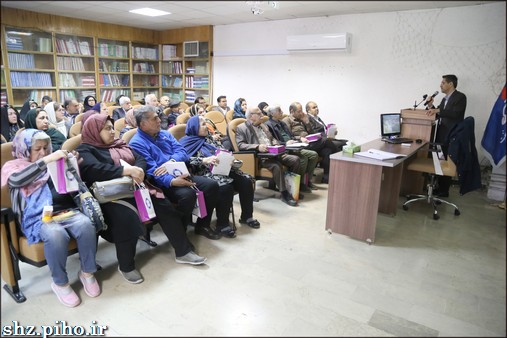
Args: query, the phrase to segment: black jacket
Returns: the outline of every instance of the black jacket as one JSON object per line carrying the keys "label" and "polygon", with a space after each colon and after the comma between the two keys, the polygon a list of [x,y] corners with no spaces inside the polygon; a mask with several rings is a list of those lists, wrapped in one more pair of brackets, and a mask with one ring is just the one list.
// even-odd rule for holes
{"label": "black jacket", "polygon": [[481,188],[481,175],[477,152],[475,145],[474,122],[474,118],[470,116],[460,123],[456,124],[450,132],[448,136],[448,142],[449,146],[448,151],[448,155],[455,164],[457,168],[458,178],[460,185],[460,194],[463,195],[468,192]]}
{"label": "black jacket", "polygon": [[437,116],[441,119],[438,129],[436,141],[440,143],[444,143],[449,133],[454,126],[462,121],[463,121],[465,113],[467,102],[466,96],[461,92],[455,90],[450,97],[446,105],[443,99],[439,106],[440,111]]}

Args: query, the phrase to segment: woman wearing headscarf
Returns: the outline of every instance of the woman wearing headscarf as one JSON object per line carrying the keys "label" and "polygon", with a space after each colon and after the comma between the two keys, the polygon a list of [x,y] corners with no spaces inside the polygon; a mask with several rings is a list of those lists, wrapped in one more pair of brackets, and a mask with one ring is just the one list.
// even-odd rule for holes
{"label": "woman wearing headscarf", "polygon": [[92,108],[97,102],[96,98],[94,96],[90,95],[88,96],[86,96],[83,102],[83,107],[84,107],[83,111],[85,112],[92,109]]}
{"label": "woman wearing headscarf", "polygon": [[[96,181],[104,181],[129,176],[137,183],[143,182],[146,165],[146,161],[134,151],[121,139],[115,138],[112,118],[103,114],[92,114],[82,127],[82,144],[77,148],[82,159],[79,165],[82,179],[89,185]],[[141,283],[144,279],[136,268],[135,263],[136,246],[138,238],[143,235],[144,226],[139,219],[135,200],[133,197],[102,204],[101,205],[105,221],[109,226],[106,231],[101,232],[101,236],[115,244],[117,257],[119,265],[118,270],[127,281],[134,284]],[[206,259],[193,253],[193,246],[187,238],[182,216],[162,194],[153,195],[152,200],[159,224],[175,249],[177,263],[202,264]],[[124,160],[127,164],[123,164],[119,161]]]}
{"label": "woman wearing headscarf", "polygon": [[132,129],[137,128],[137,123],[134,116],[134,109],[132,108],[127,111],[125,115],[125,127],[120,131],[119,138],[122,138],[123,134],[127,132]]}
{"label": "woman wearing headscarf", "polygon": [[[15,159],[7,162],[3,165],[1,174],[1,186],[8,184],[10,192],[13,211],[17,216],[21,229],[30,245],[42,241],[44,245],[44,254],[53,280],[51,287],[61,303],[69,307],[74,307],[80,304],[80,299],[70,286],[66,268],[68,249],[70,238],[75,238],[78,246],[81,269],[78,275],[88,296],[97,297],[100,293],[100,288],[94,276],[96,269],[95,253],[97,243],[95,229],[89,218],[79,211],[71,195],[67,194],[58,194],[47,170],[47,164],[68,156],[68,151],[59,150],[53,153],[49,136],[42,131],[34,129],[25,129],[14,138],[12,152]],[[47,207],[52,207],[52,214],[42,215]]]}
{"label": "woman wearing headscarf", "polygon": [[[36,102],[31,100],[26,100],[28,101],[25,101],[20,111],[20,118],[23,122],[26,120],[26,116],[29,110],[34,109],[32,108],[37,108],[37,104]],[[32,105],[35,105],[35,107],[32,107]]]}
{"label": "woman wearing headscarf", "polygon": [[229,214],[233,200],[234,191],[238,191],[241,205],[241,212],[240,223],[246,224],[253,228],[260,228],[260,223],[253,216],[254,180],[251,176],[243,172],[233,165],[228,176],[211,174],[211,165],[216,164],[217,160],[216,151],[221,148],[215,141],[208,131],[205,119],[201,116],[193,116],[187,122],[185,136],[179,140],[190,158],[189,166],[194,175],[203,176],[213,179],[219,183],[219,196],[221,196],[216,206],[217,226],[217,230],[227,237],[236,237],[235,232],[229,224]]}
{"label": "woman wearing headscarf", "polygon": [[51,142],[53,151],[60,150],[62,145],[67,139],[61,132],[49,126],[48,114],[45,110],[38,108],[29,111],[26,117],[25,124],[25,128],[31,128],[41,130],[45,132],[51,138]]}
{"label": "woman wearing headscarf", "polygon": [[18,112],[14,107],[7,105],[1,107],[1,134],[3,135],[7,142],[9,142],[13,140],[16,133],[19,129],[24,127],[24,125],[20,118],[20,114]]}
{"label": "woman wearing headscarf", "polygon": [[66,124],[66,120],[64,114],[65,111],[62,105],[57,102],[48,102],[44,108],[44,109],[48,115],[48,119],[51,126],[58,130],[60,132],[67,138],[68,132]]}
{"label": "woman wearing headscarf", "polygon": [[269,106],[268,103],[264,102],[260,102],[258,105],[259,110],[260,109],[264,116],[267,116],[268,115],[268,111],[267,110]]}
{"label": "woman wearing headscarf", "polygon": [[233,119],[238,118],[245,118],[246,120],[247,103],[245,99],[244,98],[240,98],[236,100],[234,104],[234,110]]}

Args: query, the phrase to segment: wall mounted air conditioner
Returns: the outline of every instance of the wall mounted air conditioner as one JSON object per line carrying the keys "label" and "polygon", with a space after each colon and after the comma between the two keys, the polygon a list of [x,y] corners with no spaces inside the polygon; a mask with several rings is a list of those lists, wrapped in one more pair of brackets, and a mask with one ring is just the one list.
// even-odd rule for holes
{"label": "wall mounted air conditioner", "polygon": [[199,56],[199,42],[197,41],[184,41],[183,44],[184,57],[192,57]]}
{"label": "wall mounted air conditioner", "polygon": [[300,35],[287,36],[286,41],[288,51],[343,51],[350,52],[351,38],[350,33],[330,33],[328,34]]}

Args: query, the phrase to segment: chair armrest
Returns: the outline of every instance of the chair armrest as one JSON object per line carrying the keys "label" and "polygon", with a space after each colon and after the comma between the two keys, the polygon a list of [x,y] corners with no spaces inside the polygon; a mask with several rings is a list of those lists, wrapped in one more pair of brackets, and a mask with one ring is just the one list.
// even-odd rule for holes
{"label": "chair armrest", "polygon": [[240,169],[241,170],[246,173],[254,177],[256,176],[257,161],[256,156],[256,152],[254,151],[240,151],[238,152],[233,152],[234,157],[235,159],[243,161],[243,164]]}

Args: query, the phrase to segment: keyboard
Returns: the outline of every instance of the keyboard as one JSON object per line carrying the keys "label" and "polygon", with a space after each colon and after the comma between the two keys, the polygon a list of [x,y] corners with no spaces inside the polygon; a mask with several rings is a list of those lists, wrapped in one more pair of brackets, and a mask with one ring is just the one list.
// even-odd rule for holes
{"label": "keyboard", "polygon": [[394,144],[409,143],[413,143],[413,140],[409,138],[403,138],[399,137],[399,138],[388,139],[384,139],[382,140],[388,143]]}

